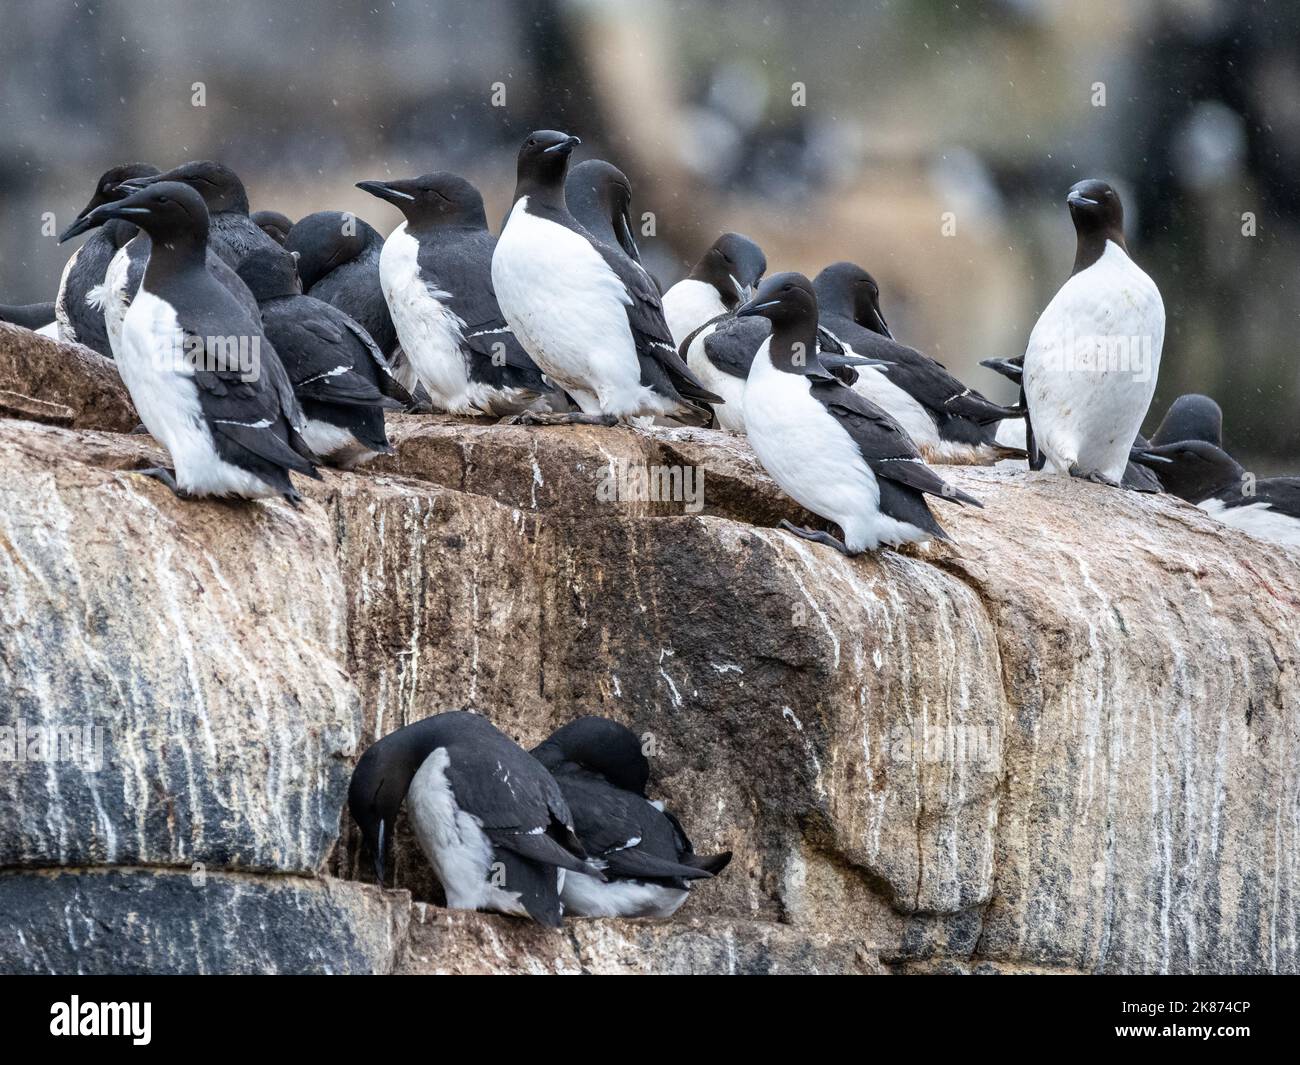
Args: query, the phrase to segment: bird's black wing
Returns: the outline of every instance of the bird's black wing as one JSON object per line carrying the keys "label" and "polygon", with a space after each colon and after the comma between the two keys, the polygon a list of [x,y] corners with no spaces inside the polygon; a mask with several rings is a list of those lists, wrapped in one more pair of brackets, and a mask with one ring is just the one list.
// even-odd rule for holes
{"label": "bird's black wing", "polygon": [[934,359],[884,336],[865,329],[846,319],[831,324],[831,328],[856,354],[889,362],[889,380],[912,396],[930,411],[941,417],[964,418],[981,425],[1021,416],[1021,410],[994,403],[974,390],[968,388]]}
{"label": "bird's black wing", "polygon": [[979,506],[979,501],[943,481],[921,458],[915,444],[895,419],[864,397],[838,382],[813,381],[810,392],[850,435],[882,485],[882,500],[885,479],[918,492]]}
{"label": "bird's black wing", "polygon": [[641,796],[618,788],[587,774],[563,774],[557,780],[573,812],[576,831],[588,853],[605,861],[608,872],[617,876],[640,879],[698,879],[710,875],[706,870],[681,862],[673,825],[658,809]]}
{"label": "bird's black wing", "polygon": [[491,279],[491,262],[496,239],[484,229],[462,233],[459,238],[420,242],[418,259],[422,281],[441,293],[439,297],[463,323],[463,341],[475,366],[475,378],[500,387],[518,387],[541,391],[549,390],[539,369],[511,331],[500,309]]}
{"label": "bird's black wing", "polygon": [[304,296],[288,296],[267,301],[261,306],[266,334],[280,357],[299,399],[340,405],[401,407],[400,403],[383,395],[376,384],[376,373],[371,350],[361,339],[362,332],[350,329],[343,313],[323,302]]}
{"label": "bird's black wing", "polygon": [[[710,362],[721,371],[735,377],[747,379],[754,357],[763,341],[770,333],[770,322],[758,316],[741,318],[720,316],[701,327],[701,331],[716,323],[716,327],[703,340],[704,353]],[[689,350],[689,339],[684,346]]]}
{"label": "bird's black wing", "polygon": [[628,298],[626,312],[641,368],[641,384],[667,396],[693,403],[722,403],[722,398],[707,390],[686,364],[679,354],[665,320],[659,292],[649,274],[619,250],[594,240],[592,245],[624,284]]}
{"label": "bird's black wing", "polygon": [[1281,476],[1261,479],[1256,482],[1254,495],[1247,495],[1238,490],[1233,491],[1230,502],[1226,494],[1220,496],[1228,506],[1249,505],[1253,503],[1264,503],[1274,510],[1293,518],[1300,519],[1300,477]]}

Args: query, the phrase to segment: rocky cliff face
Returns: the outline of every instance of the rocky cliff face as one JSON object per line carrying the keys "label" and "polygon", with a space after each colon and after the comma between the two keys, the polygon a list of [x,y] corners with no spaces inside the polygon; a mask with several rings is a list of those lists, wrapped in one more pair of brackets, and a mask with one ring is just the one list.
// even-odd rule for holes
{"label": "rocky cliff face", "polygon": [[[0,758],[0,905],[19,933],[0,946],[0,969],[11,971],[919,971],[1252,972],[1300,970],[1297,883],[1300,825],[1300,555],[1229,530],[1177,501],[997,470],[948,467],[944,476],[986,502],[985,510],[944,507],[942,519],[959,544],[850,560],[772,529],[779,517],[807,520],[765,477],[742,440],[709,431],[510,427],[429,417],[392,418],[398,454],[364,471],[304,485],[305,504],[187,502],[129,471],[159,461],[105,360],[0,325]],[[395,891],[375,888],[343,806],[355,755],[378,736],[431,712],[475,707],[526,746],[581,712],[624,720],[651,742],[653,788],[680,813],[699,849],[736,852],[724,876],[700,886],[674,922],[574,921],[555,934],[506,918],[441,911],[436,886],[408,834],[399,834]],[[666,476],[703,473],[702,503],[640,498],[636,469]]]}

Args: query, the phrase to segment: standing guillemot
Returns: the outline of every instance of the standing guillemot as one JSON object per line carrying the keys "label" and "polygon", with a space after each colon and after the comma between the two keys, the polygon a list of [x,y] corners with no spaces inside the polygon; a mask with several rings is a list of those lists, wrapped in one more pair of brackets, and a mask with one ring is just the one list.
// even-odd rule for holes
{"label": "standing guillemot", "polygon": [[1072,186],[1067,201],[1078,239],[1073,272],[1042,313],[1030,336],[1023,363],[1023,385],[1032,434],[1031,468],[1036,465],[1035,451],[1041,454],[1043,469],[1117,486],[1121,482],[1131,447],[1155,390],[1165,326],[1164,307],[1157,287],[1128,255],[1123,234],[1123,210],[1118,194],[1104,182],[1089,179]]}
{"label": "standing guillemot", "polygon": [[669,917],[686,901],[691,881],[710,878],[723,870],[731,859],[730,851],[710,856],[697,855],[676,818],[645,796],[649,765],[636,734],[621,724],[605,718],[588,715],[563,726],[531,752],[552,774],[572,811],[576,833],[593,864],[605,871],[605,882],[579,872],[565,874],[561,895],[565,912],[585,917]]}
{"label": "standing guillemot", "polygon": [[1222,408],[1211,398],[1201,394],[1183,394],[1172,403],[1150,440],[1150,445],[1159,446],[1190,440],[1199,440],[1222,447],[1222,433],[1223,417]]}
{"label": "standing guillemot", "polygon": [[135,471],[160,480],[179,496],[236,496],[252,498],[280,495],[295,503],[299,497],[289,478],[290,470],[317,478],[313,454],[301,435],[305,420],[286,373],[255,314],[250,314],[213,275],[207,260],[208,215],[202,198],[187,185],[164,181],[94,209],[78,224],[88,229],[118,217],[135,223],[151,237],[151,251],[142,284],[127,312],[116,352],[119,373],[146,428],[168,451],[176,468]]}
{"label": "standing guillemot", "polygon": [[587,235],[566,207],[564,184],[569,158],[579,139],[553,130],[531,133],[519,151],[514,203],[492,258],[492,280],[503,315],[521,344],[548,377],[566,391],[580,407],[582,414],[524,414],[520,419],[543,423],[583,422],[609,424],[646,414],[702,423],[711,416],[704,404],[721,402],[721,398],[705,389],[678,355],[666,324],[658,292],[648,274],[619,251]]}
{"label": "standing guillemot", "polygon": [[933,537],[950,539],[929,510],[924,494],[979,506],[979,501],[944,482],[924,461],[903,428],[887,413],[828,373],[815,352],[819,306],[812,284],[798,273],[781,273],[764,281],[753,299],[736,310],[738,316],[760,315],[772,322],[772,331],[753,360],[744,394],[745,423],[748,440],[768,473],[786,493],[807,509],[839,525],[845,535],[843,543],[824,531],[803,530],[784,520],[782,526],[797,535],[852,555],[886,544],[920,543]]}
{"label": "standing guillemot", "polygon": [[122,184],[126,190],[137,190],[159,181],[176,181],[189,185],[202,196],[210,216],[210,246],[233,269],[237,269],[244,257],[254,250],[278,246],[276,241],[254,223],[249,213],[249,201],[245,187],[236,173],[229,166],[210,160],[200,160],[183,164],[161,174],[130,179]]}
{"label": "standing guillemot", "polygon": [[[767,262],[761,248],[752,240],[738,233],[723,233],[704,253],[686,277],[670,288],[663,298],[665,319],[680,353],[685,357],[684,342],[704,324],[732,312],[749,297],[766,272]],[[688,357],[688,365],[702,380],[705,367],[690,362]]]}
{"label": "standing guillemot", "polygon": [[531,918],[554,928],[561,924],[560,890],[567,871],[603,877],[590,863],[576,835],[570,809],[556,781],[540,763],[477,714],[459,711],[439,714],[396,730],[370,746],[357,763],[349,788],[349,808],[372,855],[377,881],[383,885],[385,857],[401,805],[406,801],[411,824],[422,849],[444,889],[449,908],[488,910]]}
{"label": "standing guillemot", "polygon": [[630,182],[624,173],[610,163],[597,159],[591,159],[575,164],[565,181],[565,200],[574,219],[593,237],[623,251],[634,263],[641,264],[641,256],[635,239],[631,213],[631,193]]}
{"label": "standing guillemot", "polygon": [[850,352],[887,363],[889,369],[863,371],[855,388],[898,421],[928,461],[988,464],[1005,458],[1026,457],[1022,449],[1006,446],[997,442],[998,425],[1004,420],[1021,418],[1024,411],[996,404],[961,383],[937,361],[892,339],[879,308],[879,288],[871,275],[854,263],[840,262],[824,268],[813,282],[822,326]]}
{"label": "standing guillemot", "polygon": [[248,254],[238,272],[259,302],[264,330],[284,365],[307,419],[303,435],[311,450],[331,464],[348,470],[392,449],[386,436],[384,410],[403,408],[411,399],[364,328],[333,306],[303,294],[293,253],[264,249]]}
{"label": "standing guillemot", "polygon": [[440,172],[406,180],[361,182],[356,186],[398,207],[406,218],[386,239],[380,259],[381,285],[405,355],[435,408],[459,415],[505,415],[520,412],[552,389],[506,325],[492,287],[491,266],[496,240],[488,231],[482,197],[473,185],[455,174]]}
{"label": "standing guillemot", "polygon": [[1136,450],[1132,454],[1136,461],[1151,467],[1167,491],[1197,506],[1218,520],[1259,538],[1300,547],[1300,477],[1288,476],[1255,479],[1217,445],[1201,440],[1190,439]]}
{"label": "standing guillemot", "polygon": [[278,244],[282,246],[286,243],[287,237],[294,224],[285,214],[272,210],[261,210],[251,213],[250,218],[263,232]]}

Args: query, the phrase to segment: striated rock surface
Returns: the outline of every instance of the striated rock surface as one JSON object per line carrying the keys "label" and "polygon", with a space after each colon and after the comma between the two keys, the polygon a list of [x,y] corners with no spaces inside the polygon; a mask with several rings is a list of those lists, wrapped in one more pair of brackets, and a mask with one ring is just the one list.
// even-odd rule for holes
{"label": "striated rock surface", "polygon": [[[109,737],[99,772],[60,762],[15,762],[0,780],[0,860],[6,867],[78,866],[76,873],[21,872],[32,918],[101,905],[101,894],[63,883],[107,874],[90,866],[203,867],[240,885],[265,885],[264,869],[327,893],[371,877],[343,802],[353,757],[377,736],[441,709],[475,707],[527,746],[579,713],[601,713],[629,723],[652,749],[652,788],[680,814],[699,849],[736,852],[723,877],[701,885],[673,923],[572,921],[557,935],[509,919],[418,908],[397,952],[360,950],[384,971],[917,971],[1252,972],[1300,970],[1300,818],[1300,555],[1230,530],[1180,502],[997,469],[946,467],[944,477],[985,501],[984,510],[935,504],[958,545],[849,559],[771,528],[780,517],[810,521],[773,487],[742,439],[704,430],[533,428],[407,416],[391,419],[397,454],[367,470],[303,484],[305,504],[185,502],[128,470],[158,460],[148,437],[0,420],[0,729],[23,721],[105,725]],[[439,898],[419,850],[399,825],[395,880],[419,901]],[[703,485],[702,502],[609,496],[637,487],[625,472],[645,465],[679,487]],[[114,892],[145,892],[129,877]]]}
{"label": "striated rock surface", "polygon": [[128,433],[140,422],[112,361],[81,345],[67,345],[12,324],[0,322],[0,417],[19,418],[76,428],[94,428]]}

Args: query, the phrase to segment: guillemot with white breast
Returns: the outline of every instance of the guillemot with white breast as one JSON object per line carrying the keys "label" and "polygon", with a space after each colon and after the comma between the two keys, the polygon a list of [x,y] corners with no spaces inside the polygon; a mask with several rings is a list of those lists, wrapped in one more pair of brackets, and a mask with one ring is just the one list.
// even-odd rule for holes
{"label": "guillemot with white breast", "polygon": [[1077,236],[1074,270],[1040,316],[1031,333],[1023,361],[1023,385],[1030,430],[1030,466],[1119,486],[1134,442],[1154,394],[1164,336],[1165,312],[1158,288],[1128,255],[1123,232],[1123,210],[1119,194],[1105,182],[1085,179],[1072,187],[1066,199]]}
{"label": "guillemot with white breast", "polygon": [[711,416],[707,404],[722,400],[704,387],[679,356],[664,318],[659,294],[648,274],[620,251],[587,234],[566,207],[565,182],[569,158],[579,139],[560,132],[544,130],[531,133],[519,150],[514,203],[492,258],[492,280],[502,313],[520,343],[546,375],[569,394],[582,410],[580,414],[525,413],[520,420],[549,424],[581,422],[611,424],[641,416],[659,416],[702,425]]}
{"label": "guillemot with white breast", "polygon": [[357,187],[400,208],[405,219],[386,239],[380,259],[381,285],[405,355],[434,407],[455,415],[507,415],[522,411],[553,390],[503,319],[492,284],[491,267],[496,240],[488,231],[482,196],[472,184],[455,174],[440,172],[404,180],[363,181]]}
{"label": "guillemot with white breast", "polygon": [[815,352],[819,305],[811,282],[798,273],[781,273],[764,280],[754,298],[736,310],[739,317],[760,315],[772,322],[772,331],[753,360],[744,394],[746,436],[762,464],[781,488],[803,507],[837,524],[844,532],[843,542],[824,531],[802,529],[783,519],[782,526],[795,534],[852,555],[887,544],[923,542],[934,537],[950,539],[928,508],[925,495],[980,506],[979,501],[943,481],[924,461],[908,434],[891,416],[828,372]]}
{"label": "guillemot with white breast", "polygon": [[143,281],[124,318],[116,366],[146,429],[168,450],[175,468],[133,471],[158,479],[180,497],[233,496],[252,498],[280,495],[294,503],[300,498],[289,477],[291,471],[317,478],[315,456],[301,435],[306,422],[286,373],[256,314],[250,314],[213,275],[207,259],[208,214],[202,198],[186,184],[164,181],[93,209],[78,225],[87,230],[114,219],[128,219],[151,236],[151,250]]}
{"label": "guillemot with white breast", "polygon": [[997,443],[998,426],[1003,420],[1022,418],[1024,410],[997,405],[958,380],[941,363],[893,339],[879,307],[879,286],[869,273],[852,262],[838,262],[823,269],[813,281],[818,303],[820,325],[840,342],[847,351],[886,363],[888,368],[864,370],[854,388],[897,419],[928,461],[987,465],[1005,458],[1025,458],[1023,449]]}

